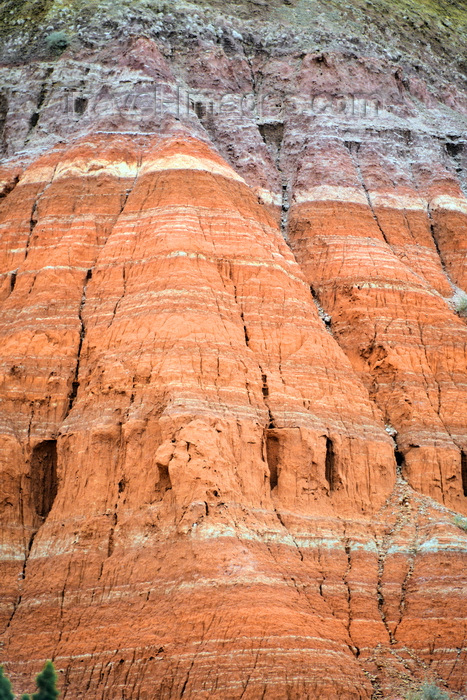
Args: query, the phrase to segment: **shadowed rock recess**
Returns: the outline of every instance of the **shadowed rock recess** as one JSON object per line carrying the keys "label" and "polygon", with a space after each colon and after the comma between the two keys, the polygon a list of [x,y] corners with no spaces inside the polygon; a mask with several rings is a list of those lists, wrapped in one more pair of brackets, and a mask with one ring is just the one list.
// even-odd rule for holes
{"label": "shadowed rock recess", "polygon": [[460,700],[467,692],[466,610],[467,490],[467,12],[464,1],[314,0],[211,2],[4,0],[0,9],[0,195],[0,659],[18,694],[27,691],[46,658],[55,662],[63,700],[356,700],[401,699],[428,679]]}

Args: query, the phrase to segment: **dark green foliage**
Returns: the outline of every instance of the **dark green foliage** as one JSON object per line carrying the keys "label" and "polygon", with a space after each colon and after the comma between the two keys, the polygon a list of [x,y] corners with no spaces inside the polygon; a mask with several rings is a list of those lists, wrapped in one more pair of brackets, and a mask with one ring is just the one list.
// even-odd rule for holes
{"label": "dark green foliage", "polygon": [[[21,700],[57,700],[59,693],[56,687],[57,675],[52,661],[47,661],[42,670],[36,677],[36,684],[38,691],[32,695],[24,694],[21,696]],[[0,666],[0,700],[14,700],[15,697],[12,691],[11,684],[8,678],[4,675],[2,666]]]}
{"label": "dark green foliage", "polygon": [[38,688],[38,691],[32,695],[32,700],[55,700],[58,698],[59,692],[56,687],[57,676],[52,661],[47,661],[43,669],[36,678],[36,684]]}
{"label": "dark green foliage", "polygon": [[14,696],[11,689],[11,684],[9,680],[3,673],[3,668],[4,667],[0,666],[0,700],[14,700]]}

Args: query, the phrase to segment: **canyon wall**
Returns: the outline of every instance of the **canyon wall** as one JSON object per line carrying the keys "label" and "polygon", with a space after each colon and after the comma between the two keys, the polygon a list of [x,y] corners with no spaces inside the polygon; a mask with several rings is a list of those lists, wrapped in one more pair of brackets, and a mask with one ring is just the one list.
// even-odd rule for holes
{"label": "canyon wall", "polygon": [[70,5],[47,1],[39,7],[3,8],[0,120],[3,159],[0,171],[0,496],[1,538],[0,659],[18,692],[27,692],[45,658],[55,661],[63,698],[97,700],[189,699],[400,699],[428,678],[460,699],[466,691],[467,409],[467,103],[465,62],[458,43],[467,24],[466,11],[455,7],[445,17],[449,33],[425,7],[393,8],[393,35],[387,38],[373,9],[389,11],[383,0],[364,10],[357,1],[342,7],[305,0],[290,4],[131,4]]}

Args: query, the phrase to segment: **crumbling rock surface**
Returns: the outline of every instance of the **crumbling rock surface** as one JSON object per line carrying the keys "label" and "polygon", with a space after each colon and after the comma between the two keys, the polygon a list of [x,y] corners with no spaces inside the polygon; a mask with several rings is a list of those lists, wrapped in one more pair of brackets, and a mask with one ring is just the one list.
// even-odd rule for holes
{"label": "crumbling rock surface", "polygon": [[[95,13],[109,17],[100,36],[85,5],[70,8],[44,2],[41,12],[17,25],[5,23],[5,87],[0,105],[3,159],[0,171],[0,491],[1,542],[0,657],[18,692],[25,692],[45,658],[54,660],[64,698],[94,700],[172,698],[362,700],[401,697],[428,677],[460,699],[466,687],[465,573],[467,494],[467,327],[460,303],[465,296],[467,232],[466,96],[455,33],[442,49],[434,43],[420,66],[417,47],[407,47],[405,29],[385,48],[377,32],[357,53],[328,34],[345,20],[345,41],[356,40],[359,2],[339,10],[303,0],[292,5],[238,4],[235,18],[217,4],[156,9],[134,3],[128,16],[101,3]],[[70,34],[58,52],[48,34],[52,29]],[[20,38],[34,25],[36,40],[23,55]],[[455,65],[450,83],[442,69],[443,51]],[[451,11],[451,27],[463,27],[462,10]],[[402,45],[407,52],[403,66],[390,53]]]}

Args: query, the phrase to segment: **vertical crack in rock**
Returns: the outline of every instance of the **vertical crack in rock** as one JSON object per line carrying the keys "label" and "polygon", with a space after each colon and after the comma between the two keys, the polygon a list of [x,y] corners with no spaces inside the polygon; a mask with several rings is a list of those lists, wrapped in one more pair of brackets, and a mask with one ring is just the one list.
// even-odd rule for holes
{"label": "vertical crack in rock", "polygon": [[269,403],[269,388],[268,384],[267,375],[263,370],[263,367],[259,363],[259,368],[261,372],[262,386],[262,390],[263,400],[268,412],[268,416],[269,420],[268,425],[268,429],[273,429],[276,427],[272,412]]}
{"label": "vertical crack in rock", "polygon": [[[306,591],[306,587],[304,584],[297,581],[296,576],[292,575],[289,570],[285,569],[279,558],[277,558],[268,542],[266,540],[266,545],[269,553],[281,572],[285,582],[295,590],[300,597],[304,596],[307,604],[314,609],[312,602],[309,601]],[[303,561],[303,555],[298,545],[283,521],[282,517],[278,511],[274,509],[280,524],[285,530],[286,535],[290,538],[291,542],[296,549],[301,561]]]}
{"label": "vertical crack in rock", "polygon": [[235,304],[239,307],[239,313],[241,318],[243,327],[245,342],[246,346],[249,347],[249,337],[245,320],[243,309],[241,304],[238,299],[237,292],[237,287],[233,279],[232,271],[231,266],[229,263],[229,276],[233,287]]}
{"label": "vertical crack in rock", "polygon": [[[326,581],[326,577],[321,560],[321,553],[319,547],[317,549],[317,555],[318,559],[317,564],[321,578],[321,581],[319,582],[318,591],[323,600],[326,604],[332,616],[341,623],[342,621],[333,608],[332,604],[328,602],[323,589],[323,585]],[[346,584],[348,592],[349,616],[349,623],[346,628],[350,639],[350,643],[346,642],[350,652],[357,658],[360,656],[360,648],[355,644],[350,632],[351,627],[350,622],[350,608],[351,592],[350,587],[346,580]],[[345,579],[350,571],[349,564],[351,568],[350,553],[346,548],[347,562],[346,572],[344,574]],[[345,531],[345,523],[344,526],[344,538],[346,538]]]}
{"label": "vertical crack in rock", "polygon": [[[126,486],[126,478],[122,475],[118,483],[117,492],[117,498],[114,506],[108,535],[106,556],[101,565],[98,580],[102,577],[105,561],[111,557],[115,548],[115,533],[118,523],[118,511],[121,497],[125,490]],[[123,421],[120,425],[120,434],[118,455],[121,456],[124,454],[123,431]],[[134,395],[131,396],[129,406],[126,413],[127,418],[133,401]]]}
{"label": "vertical crack in rock", "polygon": [[245,344],[249,347],[249,337],[246,325],[243,311],[240,311],[240,315],[243,323],[244,335],[245,340]]}
{"label": "vertical crack in rock", "polygon": [[[183,683],[181,689],[179,698],[182,698],[185,693],[190,679],[191,673],[198,658],[202,654],[206,644],[205,640],[215,620],[216,616],[217,615],[213,614],[210,621],[207,625],[203,625],[203,629],[201,633],[201,637],[199,643],[196,650],[193,654],[190,665],[188,669]],[[171,683],[171,688],[172,688],[175,678],[172,674]],[[170,692],[170,697],[175,697],[171,694]],[[190,698],[192,695],[190,692]],[[260,643],[261,645],[262,639]],[[162,647],[162,651],[164,650]]]}
{"label": "vertical crack in rock", "polygon": [[[22,570],[19,578],[22,582],[26,577],[26,573],[27,565],[29,557],[33,544],[37,532],[34,532],[30,537],[28,543],[25,554],[25,558],[23,564]],[[21,596],[20,594],[18,604],[21,600]]]}
{"label": "vertical crack in rock", "polygon": [[29,401],[29,407],[30,411],[29,418],[27,433],[27,442],[28,446],[30,445],[31,429],[32,425],[35,415],[35,406],[33,401]]}
{"label": "vertical crack in rock", "polygon": [[53,183],[57,168],[57,164],[55,164],[50,180],[46,183],[41,191],[37,194],[32,208],[30,220],[30,228],[28,237],[26,243],[25,249],[24,260],[28,258],[30,243],[32,239],[33,233],[38,221],[37,214],[37,210],[39,202],[45,192],[50,186]]}
{"label": "vertical crack in rock", "polygon": [[115,530],[118,524],[118,508],[120,496],[120,489],[118,495],[113,508],[113,511],[111,515],[110,526],[108,533],[107,540],[107,544],[104,557],[101,562],[97,580],[100,581],[102,577],[104,571],[104,567],[106,562],[112,555],[114,551],[115,545]]}
{"label": "vertical crack in rock", "polygon": [[335,488],[336,483],[335,462],[335,455],[333,447],[333,441],[328,437],[326,437],[326,444],[325,467],[325,477],[329,487],[329,491],[332,492]]}
{"label": "vertical crack in rock", "polygon": [[[347,645],[350,651],[355,658],[360,657],[360,649],[354,642],[351,633],[352,612],[351,609],[351,589],[347,579],[352,567],[350,546],[350,542],[346,535],[344,526],[345,551],[347,556],[347,566],[343,575],[343,579],[347,589],[347,598],[349,614],[346,628],[350,641]],[[295,537],[286,524],[279,510],[274,506],[275,514],[286,534],[290,539],[297,551],[302,563],[304,560],[304,555]],[[306,584],[300,583],[295,576],[291,576],[288,572],[283,572],[284,577],[287,581],[289,576],[298,595],[305,596],[306,602],[314,609],[314,603],[309,600],[306,588]],[[320,566],[320,571],[322,579],[318,587],[320,596],[321,596],[329,609],[331,615],[340,622],[340,618],[336,617],[335,613],[323,594],[322,585],[326,577]],[[280,561],[276,558],[268,544],[268,550],[276,563],[280,565]]]}
{"label": "vertical crack in rock", "polygon": [[[265,431],[264,438],[264,446],[267,460],[268,445],[271,448],[270,441],[274,440],[278,440],[277,435],[275,438],[269,434],[269,430],[276,428],[273,415],[269,403],[269,389],[267,375],[264,371],[260,363],[258,364],[261,374],[263,400],[268,412],[268,425]],[[222,271],[227,263],[228,271],[228,276],[232,284],[235,303],[239,310],[239,314],[242,321],[245,343],[248,348],[250,340],[241,300],[239,299],[237,287],[234,281],[231,264],[222,260],[218,260],[218,266],[219,272],[222,277]],[[270,474],[271,483],[277,486],[277,471],[276,474]]]}
{"label": "vertical crack in rock", "polygon": [[345,522],[344,524],[344,547],[347,559],[347,564],[346,569],[343,575],[343,581],[346,587],[347,591],[348,618],[346,627],[349,639],[350,639],[353,645],[348,647],[357,659],[360,655],[360,650],[358,646],[354,644],[351,631],[353,617],[352,604],[352,596],[351,587],[348,578],[352,568],[352,561],[350,540],[346,533]]}
{"label": "vertical crack in rock", "polygon": [[358,158],[358,153],[361,143],[345,141],[344,144],[348,150],[357,174],[359,182],[365,194],[366,199],[373,218],[386,244],[393,250],[380,223],[373,206],[370,195],[363,176]]}
{"label": "vertical crack in rock", "polygon": [[[428,219],[431,238],[439,259],[441,267],[445,276],[454,293],[457,289],[451,277],[444,258],[440,249],[436,233],[435,223],[434,222],[429,202],[427,203],[426,214]],[[414,174],[412,169],[411,176],[412,174],[412,180],[415,180]]]}
{"label": "vertical crack in rock", "polygon": [[289,185],[288,180],[283,171],[281,165],[282,146],[284,135],[284,121],[272,121],[258,124],[258,129],[269,153],[274,162],[281,179],[281,230],[283,238],[287,241],[288,216],[289,208]]}
{"label": "vertical crack in rock", "polygon": [[65,601],[65,595],[69,577],[71,569],[71,559],[67,566],[67,570],[62,588],[60,592],[59,605],[59,633],[55,648],[51,656],[51,660],[54,661],[59,649],[63,634],[64,628],[63,624]]}
{"label": "vertical crack in rock", "polygon": [[182,687],[181,689],[180,696],[181,699],[184,696],[186,689],[190,676],[192,670],[195,662],[196,657],[196,653],[192,660]]}
{"label": "vertical crack in rock", "polygon": [[457,654],[451,669],[445,681],[446,685],[447,686],[452,675],[456,669],[462,654],[466,657],[467,656],[466,652],[467,646],[467,636],[464,632],[462,639],[462,643],[457,647]]}
{"label": "vertical crack in rock", "polygon": [[427,397],[434,411],[438,416],[446,432],[451,438],[458,448],[460,446],[456,444],[456,440],[452,437],[450,429],[446,424],[441,414],[441,386],[435,372],[432,368],[429,359],[427,351],[427,344],[424,338],[424,326],[419,322],[419,330],[421,345],[427,365],[431,371],[433,380],[435,382],[437,389],[437,398],[433,401],[429,392],[428,389],[430,383],[428,378],[425,375],[422,367],[422,374],[425,382]]}
{"label": "vertical crack in rock", "polygon": [[286,525],[283,519],[282,515],[279,510],[275,509],[276,515],[281,525],[282,525],[293,542],[301,561],[304,561],[304,557],[299,545],[296,540],[294,536],[290,531]]}
{"label": "vertical crack in rock", "polygon": [[110,558],[112,556],[114,549],[114,541],[115,529],[118,523],[118,516],[117,512],[118,506],[118,501],[115,506],[114,512],[112,516],[111,527],[109,531],[107,551],[107,558]]}
{"label": "vertical crack in rock", "polygon": [[384,593],[383,590],[383,582],[384,570],[391,539],[389,531],[383,538],[382,541],[375,539],[378,553],[377,567],[377,576],[376,593],[378,610],[382,621],[388,635],[389,641],[391,645],[394,645],[396,641],[386,618]]}
{"label": "vertical crack in rock", "polygon": [[[116,302],[113,310],[112,317],[109,323],[109,327],[111,326],[114,320],[119,306],[126,294],[127,282],[127,268],[125,263],[123,263],[122,271],[123,287],[122,294]],[[137,179],[141,162],[138,161],[137,172],[131,185],[131,187],[125,190],[121,203],[120,210],[117,215],[114,223],[114,227],[116,222],[122,214],[124,210],[128,200],[129,196],[133,189]],[[133,254],[135,249],[136,243],[135,239],[133,247]],[[132,255],[130,259],[132,259]]]}
{"label": "vertical crack in rock", "polygon": [[[324,593],[323,586],[327,578],[321,561],[321,551],[319,545],[317,548],[317,560],[318,558],[317,564],[319,568],[319,572],[321,576],[321,580],[318,587],[320,595],[327,604],[326,597]],[[335,614],[330,605],[329,606],[334,617]]]}
{"label": "vertical crack in rock", "polygon": [[19,579],[20,583],[18,596],[14,604],[12,612],[3,633],[4,635],[11,625],[22,600],[22,583],[26,577],[26,571],[29,558],[36,534],[37,534],[37,530],[31,534],[27,545],[25,549],[24,558],[22,569],[19,575]]}
{"label": "vertical crack in rock", "polygon": [[326,330],[333,336],[332,325],[332,317],[326,312],[321,304],[317,293],[314,288],[310,284],[310,290],[312,297],[314,303],[317,309],[319,316],[323,323]]}
{"label": "vertical crack in rock", "polygon": [[[37,224],[37,215],[36,217],[37,212],[38,198],[34,202],[33,206],[30,219],[30,228],[28,237],[26,243],[24,259],[25,260],[27,259],[29,252],[30,241],[31,241],[33,235],[34,229]],[[41,192],[39,196],[43,195]]]}
{"label": "vertical crack in rock", "polygon": [[430,207],[429,203],[427,209],[427,214],[429,221],[429,225],[432,239],[444,273],[454,292],[456,290],[456,286],[453,281],[447,268],[445,260],[440,249],[436,233],[435,225],[433,219],[432,213]]}
{"label": "vertical crack in rock", "polygon": [[114,306],[111,319],[109,323],[109,327],[111,326],[115,318],[118,308],[126,293],[127,284],[126,267],[125,262],[122,267],[122,274],[123,288],[121,296],[119,297]]}
{"label": "vertical crack in rock", "polygon": [[78,311],[78,316],[80,325],[79,338],[75,368],[66,412],[64,419],[67,417],[73,407],[79,388],[79,373],[81,358],[82,347],[86,331],[83,315],[83,311],[86,299],[87,286],[92,277],[92,270],[90,267],[87,271],[83,287],[82,295]]}
{"label": "vertical crack in rock", "polygon": [[289,197],[288,184],[283,183],[282,186],[281,214],[281,229],[282,235],[285,241],[288,242],[288,229],[289,207]]}
{"label": "vertical crack in rock", "polygon": [[[416,557],[418,553],[420,541],[419,508],[415,513],[412,495],[412,490],[398,472],[398,477],[393,491],[387,500],[384,509],[390,508],[395,515],[395,519],[392,525],[386,532],[382,539],[375,538],[378,555],[377,593],[378,609],[383,623],[387,631],[391,647],[397,643],[396,633],[403,619],[406,608],[408,588],[413,575]],[[409,546],[409,554],[407,570],[401,583],[398,617],[394,622],[394,631],[390,629],[386,616],[383,584],[384,570],[388,553],[394,541],[400,534],[403,529],[413,525],[414,533]],[[403,457],[397,449],[395,451],[397,463],[400,471],[403,465]],[[405,661],[394,648],[393,652],[410,673],[410,667],[406,666]]]}
{"label": "vertical crack in rock", "polygon": [[6,123],[9,109],[9,105],[8,98],[6,92],[1,91],[0,94],[0,154],[6,154],[8,150],[8,144],[6,136]]}
{"label": "vertical crack in rock", "polygon": [[[251,677],[256,669],[258,664],[259,656],[262,650],[265,638],[264,639],[264,635],[259,641],[256,652],[254,661],[250,671],[249,671],[245,681],[241,681],[243,688],[241,695],[239,696],[239,700],[242,700],[249,685]],[[264,698],[265,692],[264,690],[261,698]]]}
{"label": "vertical crack in rock", "polygon": [[29,122],[29,128],[28,133],[26,137],[25,143],[27,143],[30,137],[31,133],[36,127],[40,117],[40,111],[43,105],[47,95],[47,85],[50,77],[54,69],[52,65],[52,67],[47,68],[43,79],[41,85],[36,105],[35,110],[31,116]]}
{"label": "vertical crack in rock", "polygon": [[449,276],[449,274],[446,268],[445,262],[442,255],[438,242],[436,235],[434,223],[431,210],[428,203],[427,211],[427,215],[429,220],[431,236],[439,258],[443,269],[451,285],[453,286],[453,283]]}
{"label": "vertical crack in rock", "polygon": [[[409,549],[409,553],[410,555],[408,568],[401,585],[401,595],[399,603],[399,618],[394,628],[394,639],[396,640],[397,629],[399,628],[403,618],[406,606],[407,590],[414,571],[416,557],[418,552],[419,544],[419,512],[417,511],[414,520],[414,537]],[[403,498],[402,505],[408,503],[410,508],[411,506],[410,502],[408,498]]]}
{"label": "vertical crack in rock", "polygon": [[279,437],[275,431],[275,421],[269,403],[269,389],[267,375],[263,370],[262,364],[258,364],[261,372],[262,390],[263,401],[268,411],[268,424],[264,431],[263,438],[263,451],[265,459],[269,472],[269,477],[270,491],[272,492],[278,485],[279,471],[278,471],[280,455],[280,446]]}
{"label": "vertical crack in rock", "polygon": [[343,580],[345,584],[347,591],[348,618],[347,626],[347,630],[350,638],[351,636],[351,629],[352,617],[351,594],[351,589],[348,580],[348,576],[352,567],[351,556],[350,541],[346,536],[344,545],[345,551],[347,558],[347,567],[344,573]]}
{"label": "vertical crack in rock", "polygon": [[129,196],[132,192],[139,174],[139,170],[141,166],[140,160],[137,165],[137,171],[132,183],[130,187],[126,189],[124,193],[122,198],[120,210],[116,218],[116,221],[123,212],[127,203]]}

